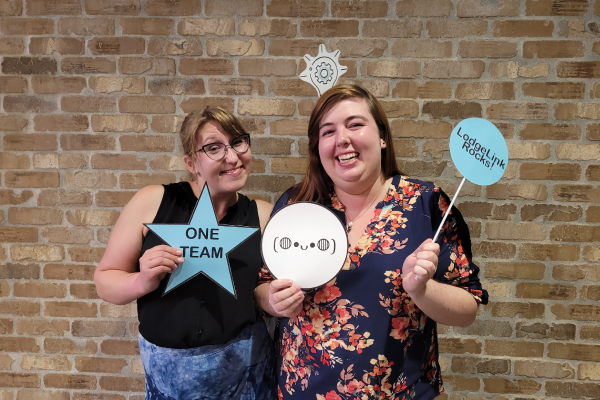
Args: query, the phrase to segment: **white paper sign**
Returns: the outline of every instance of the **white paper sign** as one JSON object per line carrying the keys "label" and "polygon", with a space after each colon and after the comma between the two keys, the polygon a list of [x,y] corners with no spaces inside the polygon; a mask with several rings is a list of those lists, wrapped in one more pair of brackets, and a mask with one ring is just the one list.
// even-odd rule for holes
{"label": "white paper sign", "polygon": [[324,285],[336,276],[343,266],[347,255],[348,247],[347,233],[342,224],[335,214],[323,206],[316,203],[306,202],[298,202],[280,209],[268,222],[262,237],[261,247],[263,258],[268,269],[278,279],[290,279],[305,289],[315,288]]}

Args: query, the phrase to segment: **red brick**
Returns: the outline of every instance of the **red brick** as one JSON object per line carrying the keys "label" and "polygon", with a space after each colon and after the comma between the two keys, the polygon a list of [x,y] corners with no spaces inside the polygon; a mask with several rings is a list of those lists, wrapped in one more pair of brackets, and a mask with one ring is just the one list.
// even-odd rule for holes
{"label": "red brick", "polygon": [[578,164],[562,164],[522,163],[520,167],[520,178],[527,180],[549,180],[578,181],[581,176],[581,166]]}
{"label": "red brick", "polygon": [[486,278],[516,279],[539,280],[544,278],[545,267],[543,263],[508,262],[497,262],[487,261],[485,264],[485,274]]}
{"label": "red brick", "polygon": [[77,299],[89,299],[98,300],[100,299],[96,291],[95,284],[91,283],[89,284],[71,284],[69,288],[69,292],[71,296]]}
{"label": "red brick", "polygon": [[30,54],[51,55],[55,52],[62,55],[80,55],[84,53],[84,40],[73,38],[47,38],[49,37],[39,38],[34,37],[30,39],[29,50]]}
{"label": "red brick", "polygon": [[556,67],[556,73],[558,78],[600,78],[600,61],[583,61],[575,62],[559,61]]}
{"label": "red brick", "polygon": [[184,113],[189,113],[197,109],[202,109],[207,106],[220,107],[225,109],[231,112],[234,112],[234,99],[231,97],[189,97],[188,99],[181,102],[179,106]]}
{"label": "red brick", "polygon": [[201,1],[195,0],[180,0],[176,2],[169,0],[148,0],[146,4],[146,14],[152,16],[188,16],[197,14],[202,11],[202,6]]}
{"label": "red brick", "polygon": [[577,290],[574,286],[542,283],[518,282],[516,286],[516,297],[519,298],[545,299],[554,300],[571,300],[575,299]]}
{"label": "red brick", "polygon": [[588,6],[588,0],[576,0],[572,1],[562,0],[526,0],[526,8],[525,15],[530,16],[574,16],[583,15],[586,13]]}
{"label": "red brick", "polygon": [[111,390],[123,392],[124,391],[144,391],[145,386],[144,379],[145,378],[137,377],[105,376],[101,376],[99,384],[102,389],[107,390]]}
{"label": "red brick", "polygon": [[235,21],[230,18],[184,18],[178,25],[178,33],[183,36],[193,35],[194,36],[214,35],[221,36],[231,36],[235,35]]}
{"label": "red brick", "polygon": [[62,336],[69,331],[69,321],[62,319],[26,318],[28,319],[22,319],[17,322],[17,332],[21,335],[57,336]]}
{"label": "red brick", "polygon": [[58,33],[62,35],[91,36],[107,36],[114,35],[115,31],[115,25],[114,20],[106,18],[83,18],[73,17],[71,18],[61,18],[58,22]]}
{"label": "red brick", "polygon": [[420,62],[416,61],[400,61],[384,60],[386,61],[367,62],[363,63],[363,67],[366,67],[366,73],[371,76],[377,77],[394,78],[416,78],[421,74]]}
{"label": "red brick", "polygon": [[495,37],[513,37],[517,38],[526,37],[552,37],[554,29],[554,23],[550,20],[506,20],[502,21],[494,21],[492,27],[492,32]]}
{"label": "red brick", "polygon": [[168,78],[170,79],[155,79],[149,81],[148,86],[150,93],[157,95],[179,95],[183,94],[188,95],[196,95],[205,94],[204,80],[202,79]]}
{"label": "red brick", "polygon": [[[95,269],[95,265],[68,265],[47,263],[43,269],[43,275],[44,279],[71,280],[76,280],[93,281],[93,277]],[[37,269],[39,275],[39,266]]]}
{"label": "red brick", "polygon": [[93,318],[97,316],[97,305],[93,303],[70,301],[46,301],[44,308],[44,315],[58,317],[86,317]]}
{"label": "red brick", "polygon": [[437,41],[429,39],[400,39],[394,41],[392,48],[392,55],[402,58],[450,58],[452,55],[452,42],[448,41]]}
{"label": "red brick", "polygon": [[22,188],[38,188],[59,187],[59,176],[57,172],[5,172],[5,184],[7,187]]}
{"label": "red brick", "polygon": [[416,101],[408,100],[393,100],[391,101],[381,101],[380,103],[386,114],[387,118],[409,117],[416,118],[419,113],[419,106]]}
{"label": "red brick", "polygon": [[600,361],[600,345],[592,345],[569,343],[549,343],[548,348],[548,357],[551,358],[566,359],[584,361],[591,361],[596,362]]}
{"label": "red brick", "polygon": [[57,64],[55,59],[49,58],[18,57],[17,57],[4,57],[1,64],[3,74],[21,74],[25,75],[40,74],[55,74],[57,71]]}
{"label": "red brick", "polygon": [[2,1],[2,15],[5,16],[19,16],[22,14],[23,8],[23,1],[21,0],[10,0],[6,1]]}
{"label": "red brick", "polygon": [[75,96],[74,96],[64,96],[61,100],[61,111],[80,113],[91,113],[116,112],[116,101],[114,98],[106,97]]}
{"label": "red brick", "polygon": [[[75,357],[75,368],[80,372],[107,373],[121,373],[123,368],[129,364],[124,359],[112,358],[90,357]],[[126,388],[125,390],[130,390],[130,388]]]}
{"label": "red brick", "polygon": [[266,7],[267,16],[272,17],[298,17],[302,18],[313,17],[320,17],[324,15],[326,6],[324,1],[318,0],[272,0]]}
{"label": "red brick", "polygon": [[47,100],[39,97],[40,96],[6,96],[4,99],[4,107],[5,111],[10,112],[26,113],[30,112],[35,113],[49,113],[57,110],[56,101]]}
{"label": "red brick", "polygon": [[522,394],[531,395],[537,393],[542,388],[542,384],[534,380],[513,379],[511,380],[503,378],[483,378],[484,388],[485,392],[490,393],[517,394]]}
{"label": "red brick", "polygon": [[37,373],[28,373],[6,372],[0,372],[0,387],[5,387],[16,388],[14,387],[36,388],[40,387],[40,381],[39,377]]}
{"label": "red brick", "polygon": [[61,148],[64,150],[113,150],[115,146],[114,138],[107,135],[95,134],[65,134],[60,137]]}
{"label": "red brick", "polygon": [[512,42],[502,41],[487,41],[485,40],[469,41],[464,40],[459,42],[458,51],[458,55],[464,58],[511,58],[517,55],[517,44]]}
{"label": "red brick", "polygon": [[260,18],[252,19],[244,18],[238,26],[238,34],[241,36],[251,36],[288,37],[296,37],[297,24],[287,19],[270,19]]}
{"label": "red brick", "polygon": [[[450,38],[470,36],[481,36],[487,31],[487,22],[484,20],[463,20],[441,19],[439,20],[435,20],[427,21],[426,27],[429,37],[434,38]],[[415,36],[421,36],[421,30],[420,28],[415,32]],[[377,20],[375,24],[380,23]],[[363,26],[363,35],[365,34]]]}
{"label": "red brick", "polygon": [[511,82],[476,82],[472,83],[459,83],[456,87],[455,95],[457,99],[471,100],[476,99],[481,99],[485,100],[492,99],[514,99],[515,95],[514,84]]}
{"label": "red brick", "polygon": [[40,347],[36,342],[35,338],[15,337],[0,337],[0,351],[7,352],[19,352],[36,353],[40,351]]}
{"label": "red brick", "polygon": [[478,339],[456,338],[439,338],[439,343],[440,351],[444,353],[461,354],[469,353],[472,354],[480,354],[482,351],[482,343]]}
{"label": "red brick", "polygon": [[106,339],[102,341],[100,346],[100,350],[103,354],[112,355],[139,355],[139,349],[137,341],[125,340]]}
{"label": "red brick", "polygon": [[148,54],[150,55],[167,56],[177,55],[198,56],[202,55],[202,43],[196,38],[171,39],[162,37],[150,38],[148,46]]}
{"label": "red brick", "polygon": [[[147,128],[147,118],[143,116],[133,115],[92,115],[92,129],[96,132],[144,132]],[[95,135],[102,137],[105,143],[113,143],[112,148],[114,148],[114,138],[102,135]],[[82,135],[76,135],[80,137]]]}
{"label": "red brick", "polygon": [[541,260],[564,261],[575,261],[579,259],[580,251],[579,246],[573,245],[542,244],[541,244],[525,243],[520,245],[519,250],[519,258],[523,260]]}
{"label": "red brick", "polygon": [[43,230],[43,236],[47,238],[48,243],[57,243],[80,244],[88,244],[94,237],[93,230],[87,228],[59,227],[51,227]]}
{"label": "red brick", "polygon": [[575,399],[580,398],[594,398],[600,390],[600,384],[589,382],[567,382],[563,381],[547,381],[545,384],[545,392],[547,397],[555,397]]}
{"label": "red brick", "polygon": [[578,140],[581,136],[581,129],[578,125],[562,124],[540,123],[524,123],[518,135],[523,139],[528,140]]}
{"label": "red brick", "polygon": [[85,78],[79,77],[61,77],[39,76],[33,76],[31,79],[32,88],[36,94],[42,94],[69,93],[80,93],[86,86],[86,82]]}
{"label": "red brick", "polygon": [[427,101],[423,103],[422,114],[430,114],[433,119],[442,119],[446,118],[453,119],[462,119],[474,117],[481,117],[481,106],[479,103],[469,102],[459,102],[455,101],[447,102],[437,102]]}
{"label": "red brick", "polygon": [[340,56],[343,58],[357,57],[376,58],[382,57],[387,47],[387,41],[380,39],[331,39],[330,44],[331,48],[340,50]]}
{"label": "red brick", "polygon": [[107,38],[94,38],[88,41],[88,47],[93,55],[112,55],[135,54],[143,54],[145,50],[145,42],[143,38],[117,37],[111,37]]}
{"label": "red brick", "polygon": [[579,242],[595,242],[600,241],[600,230],[591,225],[576,225],[570,224],[568,225],[555,225],[550,232],[550,239],[554,241]]}
{"label": "red brick", "polygon": [[541,216],[543,216],[543,221],[560,221],[565,222],[578,220],[583,214],[581,207],[560,206],[547,204],[541,204],[537,205],[524,205],[521,209],[521,221],[531,221],[536,219]]}
{"label": "red brick", "polygon": [[82,390],[91,390],[96,389],[97,384],[95,376],[91,375],[62,374],[53,374],[49,373],[44,376],[44,386],[52,388],[77,389]]}
{"label": "red brick", "polygon": [[398,0],[396,3],[396,13],[398,17],[440,17],[449,16],[453,9],[452,1],[448,0]]}
{"label": "red brick", "polygon": [[174,32],[174,20],[163,18],[120,18],[119,20],[122,30],[122,34],[127,35],[158,35],[171,36]]}
{"label": "red brick", "polygon": [[26,202],[33,197],[33,192],[28,190],[22,190],[17,196],[16,191],[4,189],[0,189],[0,205],[16,205],[21,204]]}
{"label": "red brick", "polygon": [[205,7],[205,12],[207,15],[226,16],[240,15],[241,16],[261,16],[263,13],[263,0],[252,0],[241,3],[234,0],[207,0]]}
{"label": "red brick", "polygon": [[85,12],[90,15],[139,15],[141,9],[140,0],[84,0]]}
{"label": "red brick", "polygon": [[359,30],[358,31],[359,25],[358,20],[337,20],[329,19],[327,20],[309,20],[301,21],[300,26],[300,34],[305,37],[351,37],[358,36]]}
{"label": "red brick", "polygon": [[[21,131],[25,128],[27,124],[27,120],[21,117],[14,115],[0,115],[0,131]],[[18,138],[16,142],[21,142]],[[5,141],[6,144],[6,138]]]}
{"label": "red brick", "polygon": [[359,19],[366,18],[379,18],[386,17],[388,12],[388,4],[384,1],[377,0],[367,1],[333,0],[331,4],[331,12],[333,17],[344,18],[355,18]]}
{"label": "red brick", "polygon": [[151,96],[125,96],[120,98],[119,103],[119,111],[123,113],[133,113],[156,114],[171,114],[175,112],[175,102],[171,97]]}
{"label": "red brick", "polygon": [[175,181],[175,174],[167,173],[156,173],[152,174],[140,173],[122,173],[119,183],[121,188],[126,189],[139,189],[145,186],[152,184],[165,184],[170,183]]}
{"label": "red brick", "polygon": [[0,32],[4,35],[45,35],[54,34],[55,24],[53,20],[48,18],[3,18],[0,22]]}
{"label": "red brick", "polygon": [[0,53],[4,55],[16,55],[20,54],[24,52],[24,46],[22,38],[0,38]]}
{"label": "red brick", "polygon": [[144,58],[124,57],[119,60],[119,68],[122,74],[138,75],[140,74],[155,75],[174,75],[176,68],[174,59],[168,58]]}
{"label": "red brick", "polygon": [[[24,93],[27,89],[28,86],[27,81],[25,78],[14,76],[0,76],[0,93]],[[37,77],[32,77],[32,80],[36,78]]]}
{"label": "red brick", "polygon": [[559,185],[554,185],[554,194],[553,196],[555,200],[564,201],[591,202],[600,202],[600,188],[595,188],[590,185],[574,185],[563,184]]}
{"label": "red brick", "polygon": [[479,0],[459,0],[457,4],[457,15],[459,18],[466,17],[496,17],[517,16],[519,13],[519,0],[506,0],[499,3],[492,3],[482,2]]}
{"label": "red brick", "polygon": [[585,51],[583,42],[579,41],[569,41],[565,40],[561,41],[544,41],[525,41],[523,44],[523,58],[568,58],[583,57]]}
{"label": "red brick", "polygon": [[162,135],[128,135],[119,137],[121,151],[162,152],[174,152],[175,148],[175,138]]}
{"label": "red brick", "polygon": [[68,74],[114,74],[116,71],[116,62],[105,58],[81,57],[64,57],[61,62],[61,72]]}
{"label": "red brick", "polygon": [[[297,57],[304,57],[305,54],[312,54],[316,55],[320,44],[323,44],[323,40],[317,39],[274,39],[270,41],[268,53],[272,56]],[[265,60],[263,61],[267,62],[270,60]]]}
{"label": "red brick", "polygon": [[11,226],[7,227],[0,227],[0,241],[5,243],[12,242],[18,242],[22,243],[24,242],[33,243],[37,242],[38,233],[36,228],[24,227],[14,227]]}
{"label": "red brick", "polygon": [[121,77],[104,77],[90,77],[89,82],[90,88],[96,93],[104,93],[125,92],[131,94],[140,94],[145,92],[145,78]]}
{"label": "red brick", "polygon": [[50,298],[62,298],[66,297],[66,285],[61,283],[51,283],[23,282],[25,283],[15,282],[13,289],[15,298],[16,297]]}
{"label": "red brick", "polygon": [[91,164],[94,169],[102,169],[145,170],[146,168],[146,159],[140,159],[137,155],[131,154],[93,154],[91,160]]}
{"label": "red brick", "polygon": [[467,79],[470,78],[480,78],[485,69],[485,63],[479,59],[474,61],[426,61],[424,64],[423,76],[426,78],[440,79],[459,78]]}
{"label": "red brick", "polygon": [[295,76],[297,69],[296,61],[292,59],[260,59],[256,60],[247,58],[239,59],[238,68],[239,74],[242,76]]}
{"label": "red brick", "polygon": [[[184,58],[180,60],[179,69],[180,74],[187,75],[231,75],[234,71],[234,65],[230,60],[224,59],[192,59]],[[249,60],[248,61],[256,62],[259,60]],[[240,66],[240,72],[242,69],[241,64]],[[243,60],[240,60],[240,65],[241,63]]]}

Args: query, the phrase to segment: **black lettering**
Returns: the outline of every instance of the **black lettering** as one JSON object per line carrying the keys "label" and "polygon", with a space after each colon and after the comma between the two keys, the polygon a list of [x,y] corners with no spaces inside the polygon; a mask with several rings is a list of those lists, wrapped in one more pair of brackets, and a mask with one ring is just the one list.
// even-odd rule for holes
{"label": "black lettering", "polygon": [[[193,228],[191,227],[186,230],[186,237],[189,239],[194,239],[196,236],[196,230]],[[193,232],[193,236],[191,236],[189,235],[190,230]]]}
{"label": "black lettering", "polygon": [[186,257],[186,249],[190,248],[187,246],[183,246],[181,247],[182,251],[182,257]]}
{"label": "black lettering", "polygon": [[209,237],[209,229],[207,228],[205,232],[202,228],[199,228],[198,231],[198,239],[201,239],[201,236],[205,238],[203,239],[208,239]]}
{"label": "black lettering", "polygon": [[463,127],[459,128],[458,132],[457,130],[457,135],[462,138],[463,136],[460,135],[460,132],[462,128]]}
{"label": "black lettering", "polygon": [[463,144],[462,149],[465,149],[468,153],[470,146],[466,140]]}
{"label": "black lettering", "polygon": [[217,248],[213,247],[212,250],[212,258],[222,258],[223,256],[223,248],[221,247]]}
{"label": "black lettering", "polygon": [[498,165],[501,167],[504,169],[505,169],[505,165],[504,160],[501,160],[500,164]]}
{"label": "black lettering", "polygon": [[206,256],[210,258],[210,255],[208,251],[207,247],[203,247],[202,251],[200,255],[200,259],[201,258],[204,256]]}
{"label": "black lettering", "polygon": [[218,229],[211,229],[210,238],[212,240],[218,240]]}
{"label": "black lettering", "polygon": [[193,257],[198,258],[198,248],[200,248],[196,246],[192,246],[191,248],[190,246],[190,257]]}

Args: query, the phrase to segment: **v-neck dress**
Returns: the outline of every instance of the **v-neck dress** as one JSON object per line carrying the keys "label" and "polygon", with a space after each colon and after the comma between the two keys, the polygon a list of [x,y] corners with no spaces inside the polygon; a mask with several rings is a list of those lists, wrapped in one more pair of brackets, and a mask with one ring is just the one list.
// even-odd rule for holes
{"label": "v-neck dress", "polygon": [[[353,399],[431,399],[442,393],[443,387],[438,358],[437,330],[436,323],[421,311],[402,287],[401,268],[406,257],[414,252],[425,239],[433,237],[449,204],[449,198],[434,184],[399,175],[394,177],[382,201],[376,205],[372,218],[356,246],[350,249],[343,269],[334,279],[322,287],[306,293],[302,310],[295,319],[282,318],[279,322],[278,391],[279,399],[323,399],[330,400]],[[453,207],[438,242],[441,246],[437,270],[434,277],[436,281],[462,288],[470,293],[478,303],[487,304],[488,294],[482,289],[478,276],[479,268],[472,262],[471,245],[467,226],[457,209]],[[333,193],[323,203],[344,222],[344,207]],[[282,195],[275,206],[273,213],[288,204],[293,192],[293,188]],[[266,282],[274,278],[263,268],[259,282]]]}

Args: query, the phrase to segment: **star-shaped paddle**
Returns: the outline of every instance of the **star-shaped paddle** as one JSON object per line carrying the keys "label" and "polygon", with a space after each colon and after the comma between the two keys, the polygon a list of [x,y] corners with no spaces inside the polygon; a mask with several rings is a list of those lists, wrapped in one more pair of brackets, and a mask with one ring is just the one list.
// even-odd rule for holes
{"label": "star-shaped paddle", "polygon": [[227,254],[248,238],[260,228],[256,227],[219,225],[215,213],[208,187],[205,185],[188,224],[144,224],[170,246],[182,249],[184,261],[171,273],[163,295],[167,293],[201,273],[205,275],[237,298]]}

